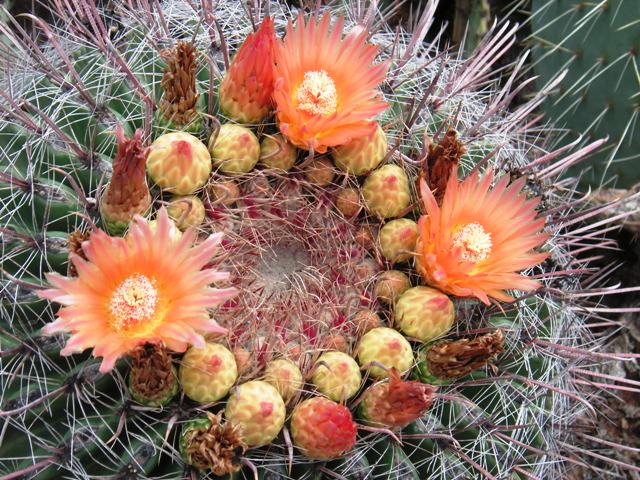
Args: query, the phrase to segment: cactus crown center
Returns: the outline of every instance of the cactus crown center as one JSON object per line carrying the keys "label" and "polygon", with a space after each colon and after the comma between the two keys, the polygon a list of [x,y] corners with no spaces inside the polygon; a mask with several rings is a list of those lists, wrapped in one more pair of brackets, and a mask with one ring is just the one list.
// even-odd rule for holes
{"label": "cactus crown center", "polygon": [[305,73],[303,81],[299,87],[296,94],[298,103],[297,108],[302,111],[314,115],[327,116],[336,112],[337,108],[337,93],[335,84],[332,78],[323,70],[317,71],[309,71]]}
{"label": "cactus crown center", "polygon": [[110,299],[109,308],[112,318],[111,324],[115,331],[120,332],[125,331],[129,332],[142,324],[146,323],[155,316],[158,303],[158,292],[155,279],[151,279],[144,275],[136,273],[125,279],[116,289]]}
{"label": "cactus crown center", "polygon": [[476,222],[472,222],[458,227],[453,235],[453,246],[460,248],[460,254],[463,260],[474,263],[478,263],[488,258],[492,250],[492,246],[491,234],[485,230],[483,226]]}

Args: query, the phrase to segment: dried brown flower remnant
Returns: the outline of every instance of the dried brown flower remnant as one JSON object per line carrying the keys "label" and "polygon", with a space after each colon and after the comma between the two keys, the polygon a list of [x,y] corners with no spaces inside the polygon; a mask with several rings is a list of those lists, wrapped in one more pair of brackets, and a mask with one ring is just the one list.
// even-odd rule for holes
{"label": "dried brown flower remnant", "polygon": [[149,405],[165,405],[178,391],[178,382],[175,369],[173,366],[171,356],[163,345],[148,343],[140,346],[131,352],[132,364],[129,383],[132,396],[141,403]]}
{"label": "dried brown flower remnant", "polygon": [[371,423],[394,427],[404,427],[423,415],[431,406],[436,387],[416,381],[403,381],[396,369],[392,368],[389,381],[372,385],[364,394],[360,407],[360,414]]}
{"label": "dried brown flower remnant", "polygon": [[199,96],[196,90],[196,49],[191,43],[180,41],[173,49],[165,51],[163,55],[167,63],[161,82],[161,86],[164,93],[160,101],[159,109],[166,120],[172,121],[177,125],[185,125],[192,121],[196,113],[196,106]]}
{"label": "dried brown flower remnant", "polygon": [[247,445],[242,441],[239,429],[228,422],[222,423],[222,412],[215,415],[210,412],[206,412],[210,425],[206,427],[202,426],[188,430],[184,435],[185,453],[190,464],[201,470],[211,470],[215,475],[221,476],[237,472],[242,468],[240,457],[247,451]]}
{"label": "dried brown flower remnant", "polygon": [[69,234],[68,239],[68,250],[69,254],[68,271],[68,276],[77,276],[77,271],[74,265],[71,260],[71,254],[76,255],[85,260],[88,260],[82,248],[82,243],[90,237],[90,231],[83,232],[77,229]]}
{"label": "dried brown flower remnant", "polygon": [[452,168],[456,168],[462,155],[466,152],[466,149],[457,137],[456,131],[451,126],[442,139],[437,144],[429,143],[426,158],[423,163],[423,175],[429,188],[433,191],[438,204],[440,204],[444,196]]}
{"label": "dried brown flower remnant", "polygon": [[466,338],[453,341],[443,341],[428,348],[426,355],[426,360],[430,374],[441,379],[449,379],[461,377],[479,368],[492,361],[498,354],[502,352],[504,339],[502,331],[498,329],[494,332],[471,339]]}

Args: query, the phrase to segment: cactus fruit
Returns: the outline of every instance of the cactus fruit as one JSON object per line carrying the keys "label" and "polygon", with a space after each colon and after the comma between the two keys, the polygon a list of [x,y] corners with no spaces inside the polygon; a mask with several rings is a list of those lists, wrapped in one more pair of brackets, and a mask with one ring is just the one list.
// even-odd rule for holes
{"label": "cactus fruit", "polygon": [[222,124],[216,137],[212,136],[209,143],[209,148],[212,164],[222,172],[228,174],[238,174],[250,172],[254,168],[258,161],[260,154],[260,148],[258,140],[254,133],[247,128],[239,125],[231,124]]}
{"label": "cactus fruit", "polygon": [[219,181],[215,181],[209,185],[207,195],[208,193],[209,200],[212,205],[218,205],[228,207],[236,203],[237,200],[240,196],[240,190],[238,184],[232,180],[221,180]]}
{"label": "cactus fruit", "polygon": [[261,164],[269,168],[273,168],[285,171],[289,171],[295,164],[297,157],[297,149],[292,145],[280,134],[276,134],[269,136],[264,136],[261,141],[260,146],[260,156],[259,160]]}
{"label": "cactus fruit", "polygon": [[335,148],[331,153],[337,167],[344,172],[358,176],[363,175],[377,168],[385,157],[387,150],[387,138],[385,133],[377,122],[376,127],[370,134],[355,139],[348,143]]}
{"label": "cactus fruit", "polygon": [[235,359],[232,353],[222,345],[215,343],[208,343],[202,348],[191,347],[182,359],[179,371],[180,384],[186,396],[199,403],[208,403],[217,401],[226,396],[236,380],[238,375]]}
{"label": "cactus fruit", "polygon": [[285,359],[277,359],[268,363],[266,367],[264,380],[276,388],[284,400],[287,401],[300,391],[303,385],[303,376],[298,366],[292,361]]}
{"label": "cactus fruit", "polygon": [[409,260],[414,252],[418,235],[418,226],[412,219],[401,218],[386,223],[379,232],[379,239],[380,249],[383,256],[391,263],[399,263]]}
{"label": "cactus fruit", "polygon": [[360,336],[366,333],[375,328],[382,327],[383,323],[379,315],[371,310],[365,309],[357,312],[354,316],[352,320],[353,324],[355,325],[356,331]]}
{"label": "cactus fruit", "polygon": [[356,189],[348,187],[338,190],[335,201],[336,209],[346,217],[348,218],[357,215],[361,209],[360,194]]}
{"label": "cactus fruit", "polygon": [[367,178],[364,183],[362,191],[363,196],[367,209],[373,214],[385,219],[392,218],[400,216],[409,205],[410,201],[410,192],[408,179],[405,172],[398,165],[386,165],[372,172]]}
{"label": "cactus fruit", "polygon": [[314,159],[305,167],[305,179],[311,184],[321,187],[326,187],[332,182],[335,177],[335,172],[332,164],[327,158],[322,158],[318,159]]}
{"label": "cactus fruit", "polygon": [[[600,351],[603,320],[589,321],[590,315],[607,316],[600,302],[619,291],[607,285],[606,269],[593,270],[593,249],[612,246],[602,235],[611,227],[591,210],[574,193],[576,182],[557,175],[595,146],[576,151],[548,149],[543,128],[530,116],[544,96],[534,94],[515,111],[508,110],[521,63],[514,65],[513,77],[499,84],[495,61],[514,39],[514,29],[497,25],[466,62],[425,39],[437,2],[425,2],[413,33],[387,23],[389,10],[352,0],[330,1],[292,23],[290,2],[271,0],[255,8],[239,8],[237,0],[139,2],[111,0],[103,10],[92,0],[49,2],[53,24],[29,15],[33,30],[21,23],[1,24],[0,57],[0,252],[0,419],[0,478],[181,478],[201,468],[204,477],[267,478],[310,480],[324,477],[354,479],[565,478],[571,465],[592,465],[623,477],[624,461],[603,465],[600,453],[574,447],[572,435],[604,390],[620,389],[616,375],[602,377],[601,362],[625,357]],[[159,120],[166,50],[185,40],[195,48],[195,89],[203,138],[225,119],[217,93],[241,44],[269,11],[279,39],[274,40],[274,92],[260,91],[273,103],[255,133],[259,141],[275,131],[307,153],[289,172],[258,167],[232,178],[212,169],[211,153],[200,143],[198,159],[151,150],[148,167],[151,201],[150,220],[135,216],[124,238],[107,235],[100,213],[101,187],[117,177],[111,161],[118,156],[117,125],[146,148],[164,127]],[[383,425],[351,417],[361,397],[340,405],[303,386],[288,399],[293,443],[284,428],[285,403],[274,387],[251,388],[275,359],[290,358],[310,377],[312,363],[329,348],[340,349],[382,376],[394,374],[446,376],[430,408],[404,428],[386,412]],[[416,286],[422,281],[448,289],[458,314],[455,329],[436,343],[409,342],[404,333],[389,328],[399,293],[409,284],[389,272],[376,242],[381,217],[419,220],[420,252],[399,269]],[[227,395],[204,405],[179,394],[170,400],[170,363],[181,369],[196,349],[222,338],[233,352],[240,377]],[[362,177],[341,172],[329,155],[342,144],[372,133],[371,119],[381,125],[391,146],[379,168]],[[194,195],[202,200],[206,216],[197,229],[180,232],[162,207],[175,195]],[[148,343],[168,350],[161,362],[135,365],[136,349]],[[348,212],[335,201],[347,190],[364,193],[360,211]],[[322,160],[331,179],[309,178],[304,173],[314,162]],[[480,279],[473,276],[489,264],[512,266],[502,279],[489,270]],[[390,404],[419,391],[415,383],[395,389]],[[401,200],[380,181],[391,170],[390,180],[404,184]],[[365,374],[359,387],[362,393],[376,385],[374,375]],[[422,403],[392,413],[412,419]],[[183,460],[176,453],[181,445],[181,433],[190,433]],[[202,413],[208,416],[196,433],[189,421]],[[502,245],[518,239],[523,258]],[[467,292],[501,297],[485,304]],[[503,344],[483,337],[501,328]],[[249,449],[242,436],[269,445]],[[514,277],[527,293],[511,292]],[[177,374],[184,393],[193,386]],[[404,355],[387,358],[399,344]],[[498,280],[508,293],[490,288]],[[514,222],[523,210],[530,216]]]}
{"label": "cactus fruit", "polygon": [[393,305],[400,296],[411,287],[411,283],[409,277],[403,272],[396,270],[389,270],[379,274],[374,290],[374,294],[377,299],[386,304]]}
{"label": "cactus fruit", "polygon": [[110,233],[120,235],[124,232],[133,218],[136,214],[143,215],[148,211],[151,205],[151,196],[146,181],[144,166],[148,152],[141,144],[141,131],[137,131],[132,139],[127,139],[124,135],[122,128],[118,125],[116,132],[118,143],[118,152],[113,164],[113,172],[111,180],[107,185],[100,203],[100,211],[103,222]]}
{"label": "cactus fruit", "polygon": [[167,211],[170,217],[181,231],[194,227],[198,227],[203,223],[205,216],[205,208],[203,202],[198,196],[174,196],[167,206]]}
{"label": "cactus fruit", "polygon": [[406,290],[397,300],[395,306],[395,323],[403,333],[424,342],[433,340],[447,333],[451,328],[455,320],[455,311],[453,303],[449,297],[438,290],[429,287],[419,286]]}
{"label": "cactus fruit", "polygon": [[[413,366],[414,360],[412,348],[408,341],[398,331],[385,327],[379,327],[371,330],[363,336],[357,348],[357,355],[360,366],[367,369],[371,377],[378,379],[386,378],[390,375],[389,370],[394,367],[401,373],[405,373]],[[382,366],[371,365],[374,362]]]}
{"label": "cactus fruit", "polygon": [[264,381],[251,381],[237,386],[229,397],[225,411],[225,416],[231,424],[240,428],[242,440],[251,447],[269,444],[274,440],[284,425],[285,417],[285,404],[279,392],[275,387]]}
{"label": "cactus fruit", "polygon": [[146,163],[147,173],[154,182],[161,188],[175,194],[182,195],[192,194],[201,188],[206,183],[211,171],[211,158],[205,145],[197,138],[189,133],[181,132],[172,132],[160,136],[151,144]]}
{"label": "cactus fruit", "polygon": [[337,401],[342,401],[347,400],[354,396],[360,388],[362,378],[361,377],[359,366],[352,357],[342,352],[335,351],[322,353],[315,365],[315,369],[311,381],[317,387],[318,391],[332,400]]}
{"label": "cactus fruit", "polygon": [[305,400],[297,405],[291,417],[291,431],[293,443],[306,456],[312,459],[323,460],[328,460],[340,457],[353,448],[355,444],[357,428],[352,418],[351,412],[345,407],[323,397],[313,397]]}

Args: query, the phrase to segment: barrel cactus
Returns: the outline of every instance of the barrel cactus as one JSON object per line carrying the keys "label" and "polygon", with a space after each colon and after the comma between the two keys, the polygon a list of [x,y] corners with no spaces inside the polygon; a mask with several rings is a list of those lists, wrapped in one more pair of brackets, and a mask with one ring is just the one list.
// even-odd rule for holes
{"label": "barrel cactus", "polygon": [[[543,99],[542,93],[512,113],[505,110],[519,63],[503,88],[497,88],[491,67],[515,31],[495,27],[466,62],[424,41],[437,4],[428,1],[411,32],[389,26],[375,3],[345,2],[309,12],[275,0],[242,5],[234,0],[134,2],[115,0],[104,10],[91,0],[52,3],[53,24],[28,16],[43,38],[35,39],[17,23],[1,25],[3,35],[0,126],[2,250],[0,336],[0,473],[6,478],[214,478],[310,479],[543,478],[561,477],[581,453],[566,449],[572,421],[593,407],[585,376],[599,357],[588,320],[598,309],[604,278],[590,271],[587,251],[599,245],[604,222],[584,223],[598,213],[583,208],[570,181],[556,182],[557,175],[599,144],[575,152],[551,151],[536,142],[528,115]],[[402,244],[403,262],[385,258],[376,237],[396,218],[417,225],[415,243]],[[105,187],[110,184],[122,209],[117,231],[109,231],[100,209]],[[358,168],[345,168],[345,146],[357,140],[377,158],[357,158]],[[348,373],[350,391],[327,397],[327,380]],[[219,159],[212,155],[225,130],[241,131]],[[149,188],[150,206],[134,209],[131,187]],[[146,184],[126,161],[148,154]],[[435,319],[416,317],[432,314],[435,302],[448,308]],[[400,328],[410,312],[421,329]],[[287,166],[267,162],[286,153]],[[221,160],[243,163],[227,172]]]}

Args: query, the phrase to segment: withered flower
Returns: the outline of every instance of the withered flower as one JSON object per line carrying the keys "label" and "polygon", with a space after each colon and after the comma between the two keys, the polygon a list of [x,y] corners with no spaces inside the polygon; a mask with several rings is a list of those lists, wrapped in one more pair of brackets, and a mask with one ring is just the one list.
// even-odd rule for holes
{"label": "withered flower", "polygon": [[159,106],[159,111],[166,121],[170,121],[179,126],[184,126],[192,122],[197,113],[196,106],[199,96],[196,90],[196,49],[191,43],[180,41],[174,48],[164,52],[163,56],[167,63],[161,82],[163,93]]}
{"label": "withered flower", "polygon": [[78,229],[77,229],[69,234],[67,242],[68,242],[69,261],[68,262],[68,276],[72,277],[76,277],[78,275],[77,270],[71,260],[71,256],[74,255],[78,256],[86,261],[87,259],[82,249],[82,242],[89,239],[90,233],[89,231],[84,232]]}
{"label": "withered flower", "polygon": [[140,403],[150,406],[160,406],[168,404],[178,391],[179,387],[178,380],[171,356],[163,345],[147,343],[134,349],[131,353],[132,365],[129,377],[129,387],[132,397]]}
{"label": "withered flower", "polygon": [[200,418],[192,421],[184,427],[181,439],[181,450],[186,462],[202,471],[209,470],[219,477],[240,471],[242,465],[240,459],[247,449],[247,445],[242,440],[239,428],[228,422],[222,422],[222,411],[216,415],[206,411],[207,418]]}
{"label": "withered flower", "polygon": [[423,164],[423,171],[422,173],[438,204],[441,204],[445,193],[447,184],[453,168],[456,168],[462,156],[467,150],[457,137],[456,130],[450,126],[443,138],[436,144],[430,143],[427,148],[427,154]]}
{"label": "withered flower", "polygon": [[499,329],[493,332],[471,339],[467,338],[451,341],[445,341],[434,344],[425,350],[425,360],[427,368],[432,375],[440,379],[451,379],[464,376],[494,360],[503,350],[504,337],[502,331]]}
{"label": "withered flower", "polygon": [[375,384],[367,389],[359,406],[359,414],[369,422],[375,425],[382,425],[390,427],[404,427],[422,416],[431,407],[436,387],[416,381],[402,381],[396,368],[391,368],[389,381]]}

